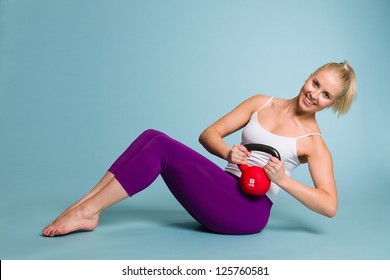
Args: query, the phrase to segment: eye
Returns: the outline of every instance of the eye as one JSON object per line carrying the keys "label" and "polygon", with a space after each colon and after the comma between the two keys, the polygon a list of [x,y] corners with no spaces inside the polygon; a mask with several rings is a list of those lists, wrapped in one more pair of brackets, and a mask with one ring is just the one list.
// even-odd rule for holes
{"label": "eye", "polygon": [[327,92],[324,92],[323,94],[324,98],[329,99],[331,99],[331,95]]}
{"label": "eye", "polygon": [[319,85],[318,81],[314,79],[313,82],[313,86],[317,88],[319,87]]}

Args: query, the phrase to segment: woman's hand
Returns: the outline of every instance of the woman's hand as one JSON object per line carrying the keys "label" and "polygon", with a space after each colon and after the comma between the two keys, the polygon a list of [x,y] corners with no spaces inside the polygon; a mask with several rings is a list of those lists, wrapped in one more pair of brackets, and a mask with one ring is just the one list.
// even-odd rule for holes
{"label": "woman's hand", "polygon": [[230,163],[239,164],[244,164],[244,165],[248,163],[247,160],[250,155],[250,153],[246,148],[245,146],[239,144],[235,144],[230,151],[227,159]]}
{"label": "woman's hand", "polygon": [[282,181],[288,176],[285,173],[285,169],[282,161],[275,157],[270,157],[269,161],[267,163],[263,168],[266,174],[270,180],[278,185],[283,185]]}

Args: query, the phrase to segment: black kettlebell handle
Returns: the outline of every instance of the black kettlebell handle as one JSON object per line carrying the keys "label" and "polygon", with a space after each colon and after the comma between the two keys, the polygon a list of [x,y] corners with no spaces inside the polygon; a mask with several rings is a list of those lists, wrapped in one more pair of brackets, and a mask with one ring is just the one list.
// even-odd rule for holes
{"label": "black kettlebell handle", "polygon": [[280,161],[281,159],[279,152],[274,148],[270,146],[261,144],[245,144],[244,146],[246,147],[248,151],[252,151],[250,150],[265,152],[273,156],[278,158]]}

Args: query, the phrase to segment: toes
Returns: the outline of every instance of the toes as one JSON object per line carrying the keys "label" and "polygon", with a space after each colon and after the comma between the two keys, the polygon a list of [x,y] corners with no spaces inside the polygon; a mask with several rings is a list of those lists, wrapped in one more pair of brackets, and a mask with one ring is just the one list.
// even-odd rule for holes
{"label": "toes", "polygon": [[48,225],[42,232],[43,235],[46,236],[48,235],[49,227],[48,229]]}
{"label": "toes", "polygon": [[61,235],[62,234],[60,230],[58,229],[54,229],[51,234],[51,237]]}
{"label": "toes", "polygon": [[44,228],[43,235],[47,236],[51,236],[51,234],[54,230],[54,228],[52,224],[48,225],[45,229]]}
{"label": "toes", "polygon": [[48,229],[49,226],[51,226],[51,223],[49,224],[45,227],[43,231],[46,231],[44,230]]}

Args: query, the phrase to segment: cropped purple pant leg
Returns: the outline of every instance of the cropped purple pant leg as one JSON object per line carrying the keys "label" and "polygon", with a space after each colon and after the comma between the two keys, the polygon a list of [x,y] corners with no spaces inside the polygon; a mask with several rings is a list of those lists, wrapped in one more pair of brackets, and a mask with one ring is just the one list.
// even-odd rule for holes
{"label": "cropped purple pant leg", "polygon": [[238,179],[226,172],[207,158],[179,142],[156,130],[146,130],[135,140],[113,164],[109,169],[129,195],[132,196],[149,186],[160,174],[169,189],[182,206],[187,210],[189,214],[211,231],[224,234],[250,234],[260,232],[267,224],[269,217],[272,203],[267,196],[254,197],[244,194],[240,189]]}

